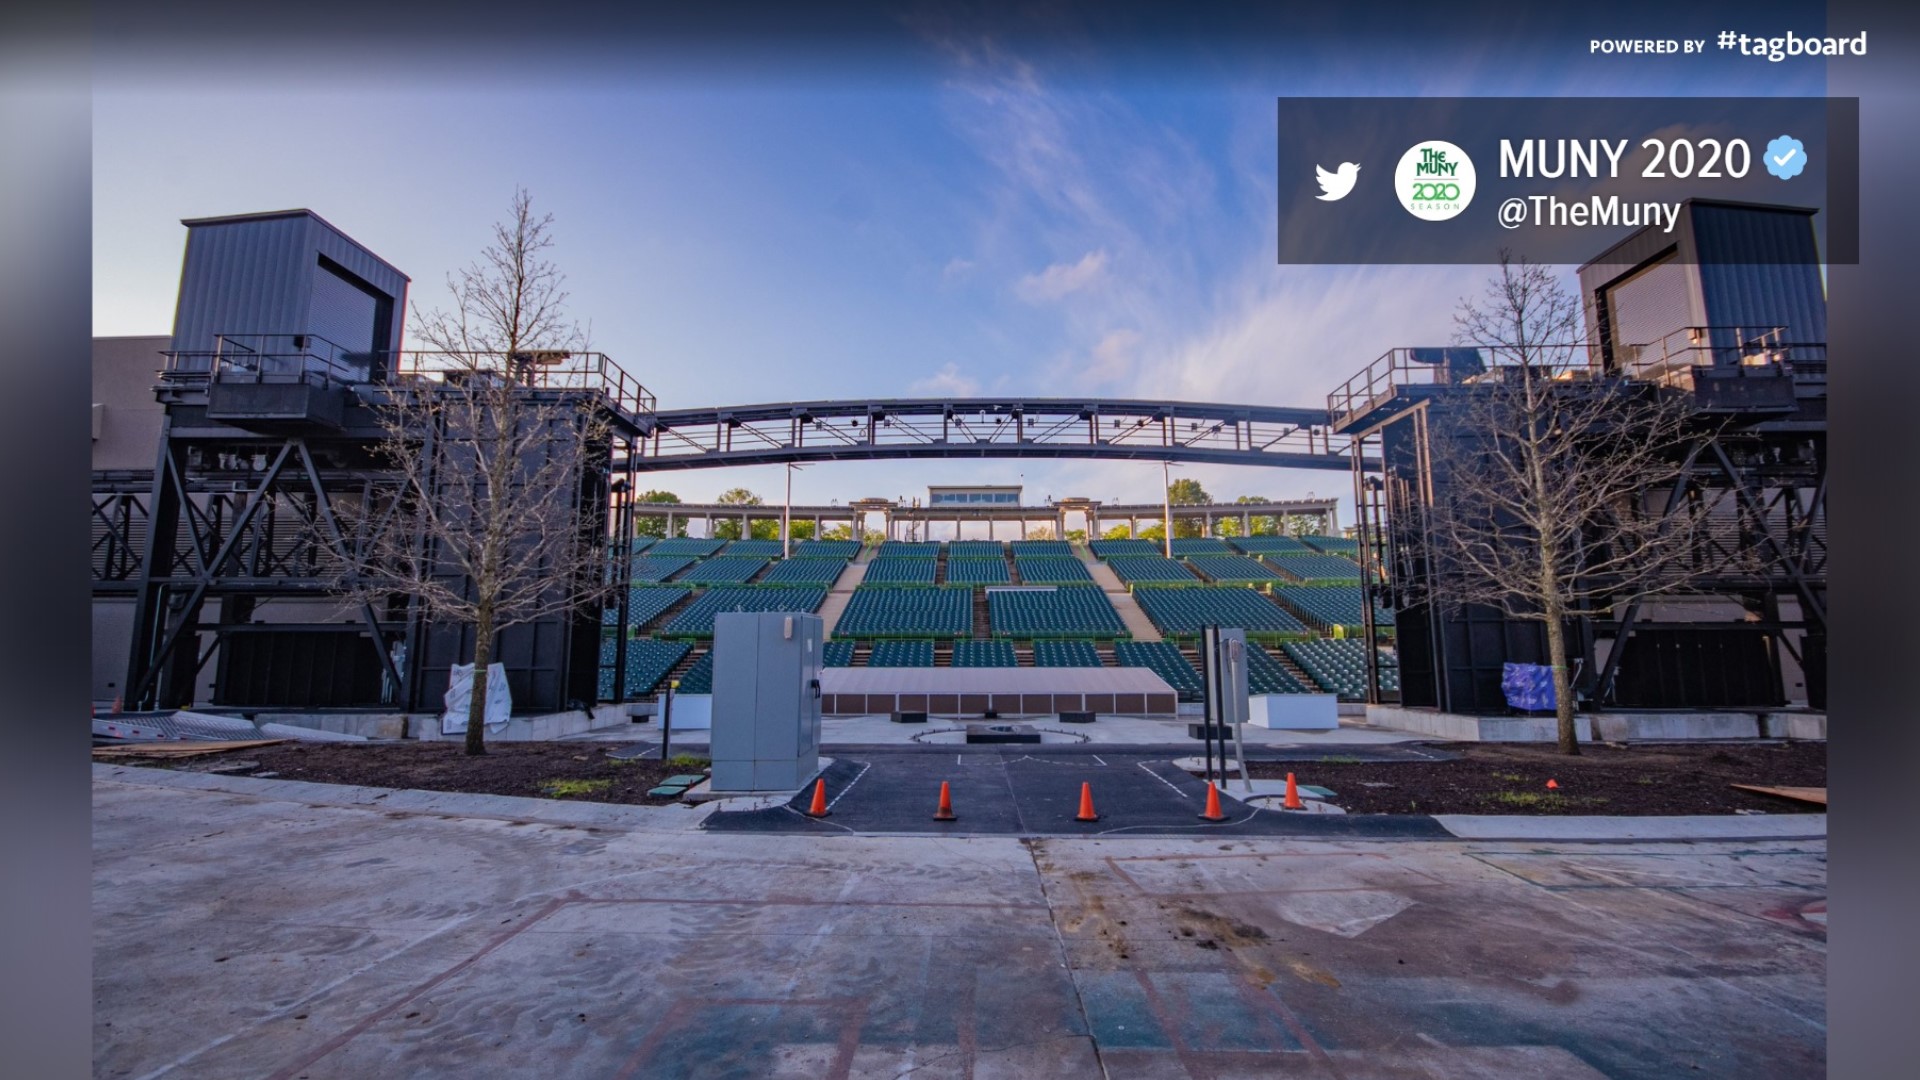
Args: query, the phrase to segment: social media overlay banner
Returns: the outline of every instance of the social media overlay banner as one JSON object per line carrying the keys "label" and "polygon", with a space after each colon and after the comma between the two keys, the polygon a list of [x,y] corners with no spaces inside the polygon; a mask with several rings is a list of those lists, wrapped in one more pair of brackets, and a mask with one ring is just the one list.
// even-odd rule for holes
{"label": "social media overlay banner", "polygon": [[1687,226],[1689,200],[1758,204],[1809,211],[1815,246],[1757,242],[1743,246],[1742,262],[1858,262],[1858,98],[1281,98],[1278,107],[1278,261],[1283,264],[1485,264],[1497,260],[1500,249],[1546,264],[1584,264],[1644,227],[1674,236],[1681,261],[1697,259]]}

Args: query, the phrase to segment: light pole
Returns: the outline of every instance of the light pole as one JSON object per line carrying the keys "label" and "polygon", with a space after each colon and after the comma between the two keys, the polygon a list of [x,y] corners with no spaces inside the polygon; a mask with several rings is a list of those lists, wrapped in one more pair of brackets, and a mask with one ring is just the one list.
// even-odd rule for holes
{"label": "light pole", "polygon": [[803,469],[804,465],[788,462],[786,466],[786,481],[781,530],[782,538],[782,559],[791,558],[791,523],[792,485],[793,472],[797,469]]}
{"label": "light pole", "polygon": [[1173,535],[1173,525],[1171,511],[1170,486],[1170,461],[1163,460],[1163,541],[1165,556],[1170,559],[1173,557],[1171,542]]}

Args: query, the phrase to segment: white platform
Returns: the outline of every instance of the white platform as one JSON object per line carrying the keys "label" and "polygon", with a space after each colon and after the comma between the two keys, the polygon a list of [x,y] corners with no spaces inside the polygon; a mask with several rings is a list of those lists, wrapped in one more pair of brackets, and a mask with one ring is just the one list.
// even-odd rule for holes
{"label": "white platform", "polygon": [[1339,727],[1337,696],[1330,694],[1281,694],[1277,695],[1254,695],[1249,698],[1248,725],[1273,730],[1331,730]]}
{"label": "white platform", "polygon": [[672,699],[669,721],[673,731],[690,730],[710,730],[712,725],[712,696],[696,694],[675,694]]}

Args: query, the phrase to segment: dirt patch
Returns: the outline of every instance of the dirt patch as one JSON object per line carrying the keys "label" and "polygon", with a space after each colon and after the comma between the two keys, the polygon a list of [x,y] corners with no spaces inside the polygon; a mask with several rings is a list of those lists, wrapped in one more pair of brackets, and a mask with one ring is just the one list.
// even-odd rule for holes
{"label": "dirt patch", "polygon": [[315,782],[544,798],[605,803],[661,805],[677,801],[645,794],[668,776],[702,772],[701,766],[685,767],[609,758],[605,744],[520,742],[496,744],[484,756],[468,757],[458,742],[400,742],[392,743],[291,743],[190,760],[200,772],[229,757],[255,763],[250,774],[275,773],[275,778]]}
{"label": "dirt patch", "polygon": [[1279,779],[1291,771],[1299,782],[1333,790],[1332,802],[1355,814],[1675,815],[1824,812],[1821,806],[1735,790],[1729,784],[1826,787],[1826,745],[1822,742],[1787,743],[1632,746],[1587,745],[1577,757],[1561,755],[1550,746],[1448,743],[1443,749],[1460,756],[1455,760],[1427,762],[1329,762],[1250,763],[1254,778]]}

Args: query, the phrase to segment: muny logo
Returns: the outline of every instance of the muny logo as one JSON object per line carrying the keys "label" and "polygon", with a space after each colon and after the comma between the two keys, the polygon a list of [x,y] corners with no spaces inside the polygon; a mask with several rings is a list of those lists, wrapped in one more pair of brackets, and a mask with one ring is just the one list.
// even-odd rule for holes
{"label": "muny logo", "polygon": [[1318,183],[1323,192],[1315,198],[1324,201],[1336,201],[1342,199],[1352,191],[1357,179],[1357,174],[1361,166],[1351,162],[1343,162],[1334,173],[1316,165],[1315,169]]}
{"label": "muny logo", "polygon": [[1475,168],[1469,156],[1457,145],[1445,141],[1429,140],[1415,145],[1406,151],[1395,168],[1394,189],[1403,207],[1415,217],[1430,221],[1448,220],[1462,212],[1472,200],[1477,183]]}

